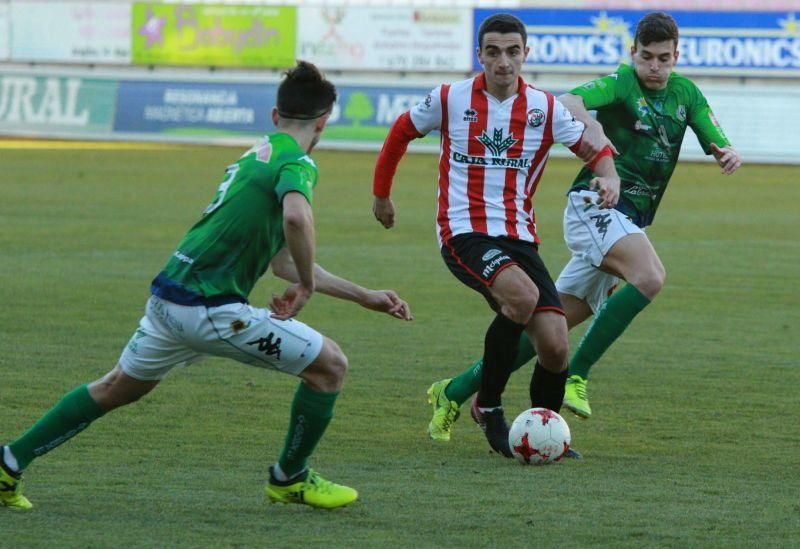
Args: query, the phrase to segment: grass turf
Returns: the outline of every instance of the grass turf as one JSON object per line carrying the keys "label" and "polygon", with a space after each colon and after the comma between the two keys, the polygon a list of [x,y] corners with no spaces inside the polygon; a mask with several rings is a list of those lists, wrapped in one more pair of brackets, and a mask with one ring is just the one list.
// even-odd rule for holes
{"label": "grass turf", "polygon": [[[267,467],[280,453],[296,379],[215,359],[176,372],[141,402],[103,418],[84,433],[29,467],[25,494],[37,505],[29,514],[0,510],[3,542],[23,547],[471,546],[790,546],[800,527],[800,402],[793,389],[800,381],[797,358],[800,262],[797,167],[747,165],[732,178],[723,177],[712,163],[680,165],[649,234],[667,269],[667,286],[592,371],[590,395],[595,417],[584,422],[564,412],[584,461],[527,469],[493,455],[466,414],[456,425],[451,443],[433,443],[424,433],[430,414],[424,391],[432,381],[458,373],[481,353],[483,333],[492,316],[481,297],[457,283],[439,258],[434,232],[436,157],[410,154],[401,165],[393,196],[398,210],[397,227],[386,232],[370,213],[373,153],[318,152],[321,177],[315,198],[320,265],[369,287],[392,287],[410,302],[416,320],[406,324],[321,295],[314,297],[299,318],[338,341],[350,359],[350,372],[333,422],[311,462],[325,477],[357,487],[362,497],[354,506],[330,512],[267,504],[261,490]],[[0,211],[0,411],[0,442],[16,437],[69,389],[110,370],[141,316],[151,279],[212,197],[225,167],[242,151],[228,148],[185,147],[174,150],[3,150]],[[573,160],[553,159],[540,183],[535,202],[543,255],[554,277],[568,257],[560,234],[564,194],[578,164]],[[510,413],[527,407],[528,366],[512,377],[505,400]],[[268,275],[250,297],[261,306],[285,285]],[[571,333],[573,348],[584,328]]]}

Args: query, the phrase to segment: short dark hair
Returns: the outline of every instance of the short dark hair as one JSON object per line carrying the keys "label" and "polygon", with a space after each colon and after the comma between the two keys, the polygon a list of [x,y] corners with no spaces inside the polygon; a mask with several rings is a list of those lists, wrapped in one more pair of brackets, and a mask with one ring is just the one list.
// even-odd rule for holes
{"label": "short dark hair", "polygon": [[296,66],[286,71],[285,76],[278,88],[277,95],[277,107],[279,116],[283,118],[303,120],[309,120],[317,118],[329,112],[337,98],[336,87],[329,81],[324,76],[315,65],[309,62],[298,60]]}
{"label": "short dark hair", "polygon": [[670,40],[674,41],[675,46],[677,46],[679,37],[679,32],[677,24],[672,16],[664,12],[652,12],[647,14],[641,19],[637,25],[634,41],[634,45],[641,44],[645,46],[653,42],[661,42]]}
{"label": "short dark hair", "polygon": [[491,32],[497,32],[502,34],[513,33],[518,33],[522,36],[523,46],[527,46],[527,33],[524,23],[518,18],[508,13],[499,13],[487,17],[481,24],[478,31],[478,49],[482,48],[482,41],[485,34]]}

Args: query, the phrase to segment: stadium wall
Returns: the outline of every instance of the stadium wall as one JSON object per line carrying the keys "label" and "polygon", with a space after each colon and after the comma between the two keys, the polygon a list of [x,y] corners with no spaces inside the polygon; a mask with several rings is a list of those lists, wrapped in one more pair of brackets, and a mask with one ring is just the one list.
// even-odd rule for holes
{"label": "stadium wall", "polygon": [[[463,78],[479,68],[473,52],[476,24],[494,10],[463,8],[269,6],[264,4],[200,5],[121,1],[0,1],[0,135],[66,138],[248,144],[257,136],[273,129],[268,115],[282,70],[298,57],[315,61],[336,83],[341,94],[321,147],[377,150],[395,117],[421,100],[437,84]],[[800,19],[780,5],[773,11],[705,11],[700,2],[681,2],[675,15],[682,27],[680,72],[690,75],[702,88],[727,134],[749,162],[800,163],[788,132],[800,124]],[[531,53],[524,69],[527,80],[557,95],[590,78],[610,72],[627,56],[632,26],[644,12],[633,2],[610,2],[605,10],[577,0],[564,4],[571,9],[509,9],[527,23]],[[695,138],[688,135],[683,148],[684,158],[695,159],[703,156]],[[437,135],[415,142],[412,151],[437,151]]]}

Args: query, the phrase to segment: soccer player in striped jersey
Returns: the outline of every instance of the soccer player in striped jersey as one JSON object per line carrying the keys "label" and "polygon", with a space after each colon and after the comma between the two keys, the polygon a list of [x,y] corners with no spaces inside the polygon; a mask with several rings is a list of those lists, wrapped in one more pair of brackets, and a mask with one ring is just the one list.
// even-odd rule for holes
{"label": "soccer player in striped jersey", "polygon": [[511,457],[501,397],[513,365],[520,336],[533,340],[539,352],[530,387],[531,405],[558,410],[562,403],[567,375],[567,323],[555,286],[539,254],[533,198],[553,143],[562,143],[580,156],[597,176],[592,176],[588,185],[598,193],[598,208],[613,208],[618,198],[619,181],[609,148],[594,154],[581,144],[585,126],[550,94],[525,82],[519,74],[528,51],[526,29],[520,20],[510,14],[497,14],[486,19],[479,28],[477,55],[485,71],[474,77],[435,88],[422,103],[399,117],[390,130],[375,166],[373,214],[386,228],[393,227],[395,210],[390,194],[393,176],[409,142],[434,130],[442,132],[438,180],[437,234],[443,260],[458,280],[483,295],[497,315],[486,332],[481,383],[477,401],[487,440],[494,451]]}
{"label": "soccer player in striped jersey", "polygon": [[[615,73],[586,83],[559,98],[587,128],[584,143],[595,150],[610,145],[618,154],[613,158],[622,181],[619,201],[614,210],[600,211],[594,203],[598,195],[590,189],[591,173],[585,169],[581,170],[570,188],[564,218],[565,239],[573,255],[556,282],[570,328],[595,315],[570,361],[564,406],[584,419],[591,415],[586,389],[589,370],[632,321],[656,296],[664,285],[665,269],[644,231],[652,222],[676,164],[687,127],[691,127],[705,152],[714,156],[723,173],[729,176],[741,166],[741,159],[719,126],[704,96],[693,82],[673,71],[678,58],[678,27],[671,16],[661,11],[645,15],[638,24],[631,52],[632,64],[622,64]],[[436,405],[429,429],[435,438],[447,441],[460,405],[479,389],[483,361],[479,360],[459,375],[433,383],[430,390]],[[535,349],[522,337],[513,368],[518,369],[535,355]],[[597,110],[597,120],[591,118],[589,110]],[[614,292],[621,279],[627,283]],[[477,416],[473,400],[472,416]]]}
{"label": "soccer player in striped jersey", "polygon": [[[328,426],[347,368],[347,359],[335,342],[294,318],[316,291],[355,302],[364,307],[410,321],[409,306],[391,290],[369,290],[327,272],[314,263],[315,237],[311,201],[318,176],[317,167],[309,155],[323,132],[336,98],[336,89],[311,63],[299,62],[281,82],[271,117],[278,131],[267,136],[228,167],[214,198],[153,281],[144,316],[115,367],[106,376],[71,391],[23,435],[0,449],[0,506],[26,510],[33,506],[22,493],[21,472],[34,460],[75,436],[107,412],[135,401],[147,394],[176,366],[187,365],[209,355],[226,357],[251,366],[279,371],[301,378],[291,406],[290,422],[282,454],[270,469],[265,491],[270,501],[330,508],[346,505],[358,498],[354,489],[326,480],[307,466],[307,461]],[[292,282],[282,294],[273,298],[269,309],[250,306],[247,298],[256,283],[269,267],[280,277]]]}

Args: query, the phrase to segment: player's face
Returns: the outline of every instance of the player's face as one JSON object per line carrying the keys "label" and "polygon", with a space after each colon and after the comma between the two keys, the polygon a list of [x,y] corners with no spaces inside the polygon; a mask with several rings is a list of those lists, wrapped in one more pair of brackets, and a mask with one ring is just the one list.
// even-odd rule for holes
{"label": "player's face", "polygon": [[491,92],[495,89],[506,89],[512,87],[516,90],[517,79],[520,74],[522,65],[530,49],[523,43],[522,36],[518,33],[508,33],[488,32],[483,37],[482,44],[477,52],[479,60],[483,67],[486,75],[487,87]]}
{"label": "player's face", "polygon": [[646,46],[640,43],[634,44],[631,49],[631,55],[638,79],[643,87],[650,90],[660,90],[665,88],[670,75],[678,59],[678,54],[675,42],[671,40],[659,42],[652,42]]}

